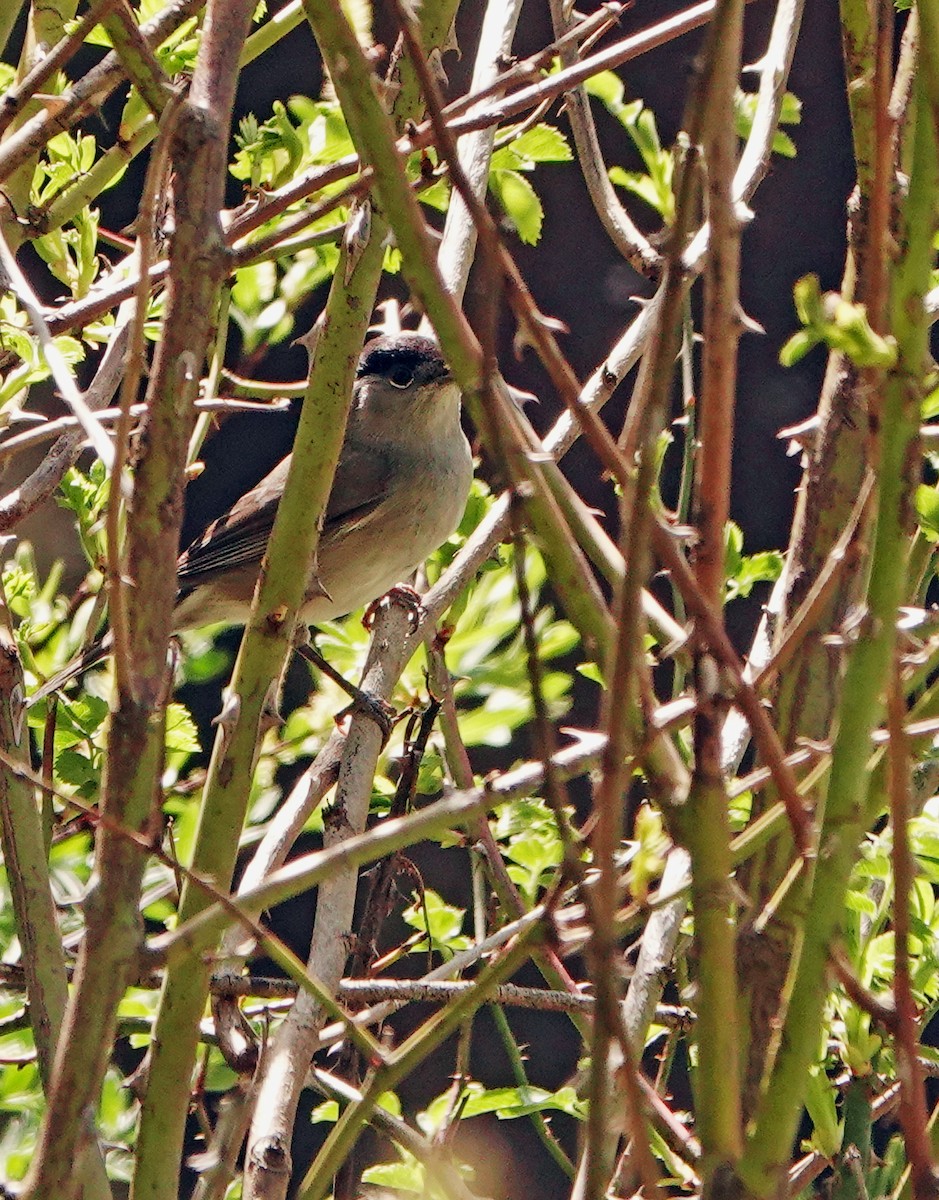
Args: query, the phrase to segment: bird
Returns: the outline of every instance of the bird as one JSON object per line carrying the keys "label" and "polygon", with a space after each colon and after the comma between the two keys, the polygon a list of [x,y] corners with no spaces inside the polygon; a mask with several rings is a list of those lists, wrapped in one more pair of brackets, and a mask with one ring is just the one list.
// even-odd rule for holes
{"label": "bird", "polygon": [[[307,626],[347,614],[374,601],[405,579],[454,532],[463,514],[473,477],[472,453],[461,423],[461,393],[436,341],[411,332],[376,337],[366,344],[359,359],[345,435],[322,526],[315,560],[298,617]],[[290,453],[182,552],[177,563],[179,591],[173,615],[175,632],[214,623],[246,624],[258,574],[290,466]],[[40,686],[28,702],[35,703],[108,654],[107,634],[75,661]]]}

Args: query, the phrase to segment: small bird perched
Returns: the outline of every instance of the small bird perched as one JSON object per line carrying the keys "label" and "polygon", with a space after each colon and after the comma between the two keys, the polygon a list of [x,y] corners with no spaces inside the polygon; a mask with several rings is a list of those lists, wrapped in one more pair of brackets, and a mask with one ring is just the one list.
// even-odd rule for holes
{"label": "small bird perched", "polygon": [[[321,532],[315,563],[299,616],[306,625],[341,616],[378,598],[414,571],[456,528],[465,507],[473,472],[471,452],[460,422],[461,394],[435,342],[412,332],[374,338],[363,350],[357,370],[347,428]],[[174,612],[174,629],[181,630],[215,622],[246,623],[258,575],[291,461],[289,455],[185,550],[178,560],[179,597]],[[104,640],[47,682],[29,700],[33,704],[108,653]]]}

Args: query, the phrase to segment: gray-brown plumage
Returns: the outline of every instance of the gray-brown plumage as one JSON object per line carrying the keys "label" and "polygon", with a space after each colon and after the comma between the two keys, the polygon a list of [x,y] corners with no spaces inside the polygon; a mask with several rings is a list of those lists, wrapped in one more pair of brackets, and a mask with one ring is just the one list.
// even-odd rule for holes
{"label": "gray-brown plumage", "polygon": [[[299,618],[308,624],[341,616],[377,598],[411,574],[455,529],[464,509],[472,477],[471,451],[460,424],[460,393],[435,342],[418,335],[408,333],[371,340],[360,358],[346,433],[321,532],[316,561]],[[240,624],[247,620],[258,574],[288,472],[289,455],[185,550],[178,562],[180,596],[173,616],[176,630],[217,622]],[[31,699],[39,699],[91,664],[86,653],[79,664],[48,681]],[[98,658],[109,650],[103,643]]]}

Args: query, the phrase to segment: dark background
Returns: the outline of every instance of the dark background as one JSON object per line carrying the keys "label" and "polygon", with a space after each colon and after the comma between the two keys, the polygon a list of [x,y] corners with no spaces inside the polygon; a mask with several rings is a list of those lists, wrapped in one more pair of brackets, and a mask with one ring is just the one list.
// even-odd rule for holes
{"label": "dark background", "polygon": [[[836,6],[809,1],[789,87],[803,100],[803,124],[790,130],[799,151],[795,161],[776,157],[753,202],[754,217],[744,234],[742,296],[745,312],[763,327],[765,335],[748,335],[741,342],[732,506],[749,552],[786,545],[800,467],[775,434],[815,410],[824,364],[818,351],[792,371],[780,368],[778,350],[796,326],[791,287],[803,273],[817,272],[824,288],[837,288],[843,267],[846,201],[854,181],[842,71]],[[569,326],[560,343],[581,380],[595,369],[637,311],[633,297],[650,295],[650,286],[617,255],[595,217],[575,163],[541,167],[535,181],[545,206],[543,237],[535,248],[509,240],[540,309]],[[562,1200],[570,1186],[539,1143],[528,1122],[481,1119],[461,1126],[460,1148],[475,1165],[480,1192],[516,1200]],[[700,30],[622,69],[628,99],[641,98],[655,112],[663,144],[670,145],[680,127],[695,56],[704,35]],[[529,1078],[545,1088],[558,1087],[574,1075],[579,1044],[565,1018],[514,1011],[508,1015],[528,1058]],[[531,353],[518,362],[512,351],[513,322],[502,320],[500,365],[508,379],[541,399],[527,413],[540,430],[548,429],[561,411],[546,376]],[[286,48],[280,77],[245,80],[255,111],[263,115],[270,100],[309,86],[308,38],[299,30]],[[511,1071],[487,1011],[473,1025],[472,1071],[488,1086],[512,1085]],[[582,495],[607,513],[610,529],[615,529],[611,488],[601,478],[593,455],[578,445],[563,464]],[[402,1094],[411,1111],[441,1092],[454,1063],[452,1042],[410,1079]],[[446,61],[454,97],[465,89],[475,47],[479,6],[464,3],[458,28],[465,58]],[[438,878],[451,902],[469,903],[469,880],[451,876],[455,856],[415,855],[429,883]],[[608,164],[641,167],[621,126],[599,109],[596,116]],[[544,5],[526,5],[514,50],[522,56],[540,48],[552,37]],[[756,62],[765,50],[774,7],[758,0],[747,11],[745,61]],[[622,20],[623,33],[641,29],[676,10],[678,5],[642,0]],[[738,643],[744,645],[759,614],[759,599],[730,613]],[[308,1138],[301,1118],[293,1151],[300,1171],[319,1141],[316,1125]],[[618,430],[633,381],[627,378],[606,411],[612,429]],[[551,1126],[573,1154],[578,1131],[568,1117],[554,1116]],[[284,350],[281,378],[302,376],[305,364],[298,351]],[[228,462],[241,456],[223,434],[206,453]],[[313,905],[300,902],[291,925],[302,941]],[[397,1032],[405,1033],[428,1014],[416,1011],[399,1021]],[[465,303],[471,316],[479,304],[472,278]],[[637,221],[649,220],[639,201],[627,201]],[[251,439],[263,428],[261,420],[244,422]],[[385,292],[404,297],[398,281],[387,281]],[[532,969],[522,982],[541,982]]]}
{"label": "dark background", "polygon": [[[803,101],[802,125],[789,130],[799,150],[795,161],[776,157],[753,202],[754,217],[743,235],[743,308],[766,332],[746,335],[741,344],[731,512],[744,530],[746,551],[785,546],[798,476],[798,460],[787,457],[777,431],[814,411],[825,361],[818,350],[792,371],[780,368],[777,351],[796,326],[791,286],[803,274],[816,271],[824,288],[838,287],[844,256],[845,204],[853,182],[836,5],[809,0],[789,87]],[[633,298],[650,295],[650,287],[615,252],[596,219],[575,164],[549,164],[534,177],[545,207],[544,236],[533,249],[510,241],[540,309],[569,326],[560,343],[581,380],[594,370],[637,311]],[[190,490],[184,541],[194,534],[272,466],[290,445],[292,418],[263,416],[230,419],[205,447],[206,472]],[[568,1186],[525,1122],[506,1123],[474,1120],[459,1135],[465,1151],[489,1179],[479,1178],[480,1191],[517,1200],[553,1200],[567,1195]],[[628,99],[641,98],[655,112],[663,144],[670,144],[678,132],[702,31],[698,31],[622,68]],[[278,48],[276,73],[263,58],[244,73],[236,117],[252,111],[263,121],[274,99],[319,92],[320,76],[310,34],[301,26]],[[521,1041],[527,1043],[530,1078],[548,1089],[561,1085],[575,1070],[577,1046],[563,1017],[509,1014]],[[509,381],[538,394],[541,404],[528,412],[539,430],[550,427],[561,408],[532,354],[517,362],[512,351],[512,324],[502,321],[501,364]],[[473,1071],[490,1087],[513,1082],[488,1013],[482,1013],[473,1032]],[[564,466],[587,501],[605,510],[613,530],[612,494],[590,453],[577,446]],[[446,61],[453,97],[464,91],[474,54],[481,3],[464,0],[458,27],[463,61],[450,54]],[[408,1082],[406,1102],[418,1105],[442,1091],[454,1058],[450,1045]],[[623,129],[602,111],[596,113],[607,162],[635,169],[641,166]],[[514,49],[522,56],[552,40],[545,5],[528,1]],[[758,62],[766,45],[774,8],[764,0],[754,0],[747,10],[745,61]],[[21,529],[51,555],[75,544],[67,528],[45,511]],[[267,356],[256,373],[270,379],[299,379],[306,371],[306,354],[286,344]],[[125,185],[101,198],[102,225],[119,230],[134,219],[137,190]],[[640,30],[679,8],[662,0],[639,0],[621,22],[623,34]],[[302,954],[308,941],[312,899],[291,905],[283,925]],[[295,1151],[297,1169],[302,1171],[324,1127],[308,1125],[301,1114]],[[735,606],[731,622],[742,646],[758,615],[758,604]],[[618,431],[632,382],[629,378],[606,410],[612,429]],[[297,320],[298,334],[312,323],[325,297],[314,295]],[[559,1117],[554,1126],[572,1151],[573,1123]],[[455,902],[469,881],[450,879],[445,890]],[[107,105],[101,119],[115,128],[120,102]],[[390,39],[379,2],[376,15],[378,38]],[[626,202],[638,222],[649,221],[640,201]],[[385,294],[405,297],[399,280],[383,284]],[[431,858],[421,864],[431,877],[444,864]],[[466,302],[471,315],[478,302],[472,279]],[[49,535],[54,523],[65,531],[65,542]],[[240,185],[232,180],[230,201],[237,204]],[[399,1027],[402,1031],[418,1020],[412,1012]],[[238,370],[237,342],[228,363]]]}

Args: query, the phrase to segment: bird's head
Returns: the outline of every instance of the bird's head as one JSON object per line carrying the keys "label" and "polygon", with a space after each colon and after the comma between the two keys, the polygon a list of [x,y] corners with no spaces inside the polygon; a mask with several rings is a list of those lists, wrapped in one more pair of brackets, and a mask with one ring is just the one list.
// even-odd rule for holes
{"label": "bird's head", "polygon": [[[415,333],[402,333],[397,335],[376,337],[366,345],[361,355],[356,375],[355,390],[355,409],[368,412],[371,419],[397,423],[435,420],[459,410],[459,390],[436,342]],[[415,429],[413,425],[406,431],[410,437],[415,437]]]}

